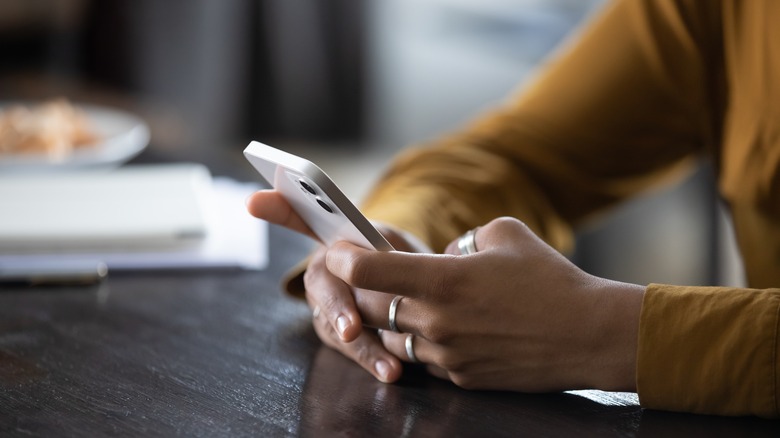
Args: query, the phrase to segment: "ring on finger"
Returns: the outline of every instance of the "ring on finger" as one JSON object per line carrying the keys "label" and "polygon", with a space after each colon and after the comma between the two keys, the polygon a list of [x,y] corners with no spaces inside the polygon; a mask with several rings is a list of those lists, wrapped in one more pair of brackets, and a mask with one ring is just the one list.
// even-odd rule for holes
{"label": "ring on finger", "polygon": [[476,241],[476,234],[477,228],[468,231],[464,234],[458,239],[457,244],[459,250],[462,255],[467,255],[472,254],[477,252]]}
{"label": "ring on finger", "polygon": [[405,340],[405,347],[408,358],[410,362],[417,363],[418,361],[414,351],[413,341],[414,341],[414,334],[408,334]]}
{"label": "ring on finger", "polygon": [[401,300],[404,296],[398,295],[393,298],[390,304],[388,314],[388,319],[389,327],[393,332],[400,333],[396,321],[396,316],[398,305]]}

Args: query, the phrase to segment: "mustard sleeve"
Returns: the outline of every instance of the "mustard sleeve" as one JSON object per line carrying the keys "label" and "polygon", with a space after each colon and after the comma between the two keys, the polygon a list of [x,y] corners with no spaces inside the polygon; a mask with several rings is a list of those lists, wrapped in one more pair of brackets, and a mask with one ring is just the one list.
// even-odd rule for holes
{"label": "mustard sleeve", "polygon": [[652,284],[646,290],[640,318],[639,343],[637,362],[637,386],[641,405],[646,408],[720,415],[754,415],[771,418],[780,416],[778,404],[778,374],[780,370],[778,359],[778,318],[780,314],[780,289],[739,289],[716,287],[687,287]]}
{"label": "mustard sleeve", "polygon": [[[595,19],[574,35],[539,70],[535,79],[499,108],[448,137],[410,149],[397,158],[361,206],[368,217],[409,231],[439,253],[462,232],[501,216],[514,216],[524,221],[547,242],[564,253],[573,247],[573,226],[620,201],[682,173],[693,153],[713,139],[712,116],[701,109],[709,107],[708,94],[711,84],[701,80],[711,61],[710,33],[717,27],[717,19],[695,0],[618,0],[608,5]],[[288,293],[303,295],[302,264],[290,271],[282,282]]]}
{"label": "mustard sleeve", "polygon": [[529,85],[501,107],[454,134],[422,147],[412,148],[394,163],[365,201],[362,209],[369,217],[411,231],[438,252],[466,230],[504,215],[520,218],[552,246],[564,251],[572,247],[574,226],[622,200],[678,175],[697,151],[711,140],[712,121],[706,112],[709,84],[701,80],[708,65],[706,32],[715,27],[709,14],[695,14],[672,1],[615,1],[557,52]]}

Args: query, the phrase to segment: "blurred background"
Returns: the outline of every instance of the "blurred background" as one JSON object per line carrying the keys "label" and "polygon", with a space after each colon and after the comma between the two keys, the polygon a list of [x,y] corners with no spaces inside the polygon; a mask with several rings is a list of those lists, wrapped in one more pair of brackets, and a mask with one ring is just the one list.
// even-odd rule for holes
{"label": "blurred background", "polygon": [[[503,99],[527,79],[541,59],[603,4],[603,0],[166,0],[2,0],[0,10],[0,101],[33,100],[62,96],[74,101],[110,106],[140,115],[151,126],[151,143],[136,161],[194,161],[206,164],[214,174],[254,181],[255,175],[240,153],[251,138],[303,155],[321,165],[356,201],[400,148],[429,139],[456,126]],[[705,164],[679,187],[645,196],[581,232],[574,260],[591,273],[625,281],[740,285],[743,281],[728,222],[711,188],[712,173]]]}

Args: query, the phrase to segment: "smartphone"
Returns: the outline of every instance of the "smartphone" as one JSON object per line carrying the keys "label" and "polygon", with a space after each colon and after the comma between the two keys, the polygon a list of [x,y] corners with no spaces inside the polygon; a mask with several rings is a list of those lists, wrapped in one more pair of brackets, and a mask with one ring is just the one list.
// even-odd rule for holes
{"label": "smartphone", "polygon": [[347,241],[365,248],[386,251],[394,250],[384,237],[320,168],[308,160],[253,140],[244,150],[244,155],[266,181],[276,190],[282,194],[303,220],[325,245],[329,246],[338,241]]}

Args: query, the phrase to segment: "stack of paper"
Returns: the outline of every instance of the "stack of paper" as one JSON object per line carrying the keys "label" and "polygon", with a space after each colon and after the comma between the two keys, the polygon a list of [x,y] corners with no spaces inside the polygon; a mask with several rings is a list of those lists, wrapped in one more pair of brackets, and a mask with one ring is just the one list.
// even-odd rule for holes
{"label": "stack of paper", "polygon": [[212,179],[206,167],[194,164],[127,166],[111,171],[90,171],[43,175],[39,174],[3,176],[0,181],[0,264],[56,264],[57,260],[102,260],[111,270],[140,269],[200,268],[204,267],[262,269],[267,263],[267,228],[265,223],[249,216],[244,207],[244,200],[256,187],[225,179]]}

